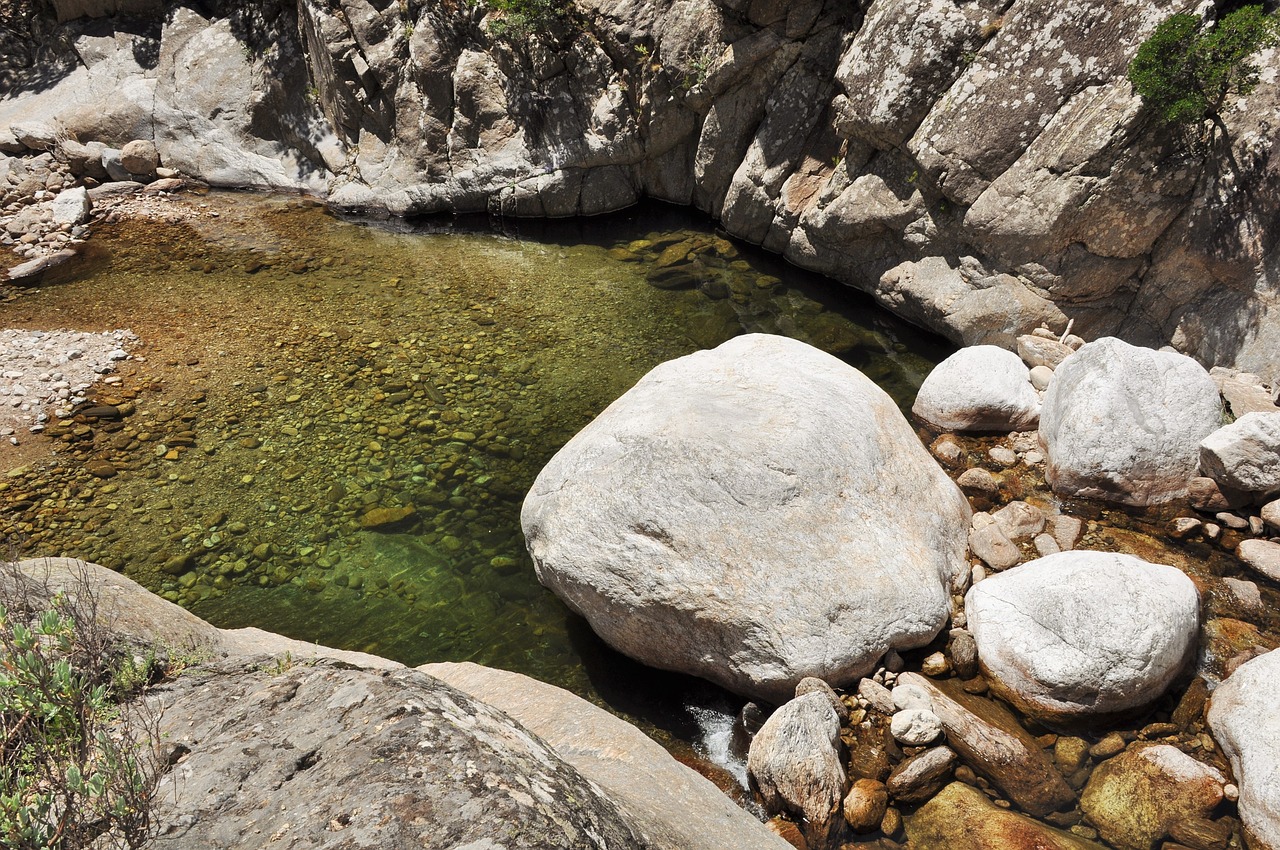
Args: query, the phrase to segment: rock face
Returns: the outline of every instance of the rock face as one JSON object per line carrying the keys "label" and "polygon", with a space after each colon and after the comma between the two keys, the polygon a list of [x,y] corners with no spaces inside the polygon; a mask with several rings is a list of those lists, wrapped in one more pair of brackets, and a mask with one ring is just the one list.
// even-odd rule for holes
{"label": "rock face", "polygon": [[1203,473],[1216,481],[1220,487],[1246,492],[1261,500],[1280,491],[1280,411],[1247,413],[1232,423],[1222,427],[1207,436],[1200,445],[1199,467]]}
{"label": "rock face", "polygon": [[1239,786],[1239,811],[1252,847],[1275,850],[1280,847],[1280,748],[1280,713],[1275,712],[1275,683],[1280,675],[1280,650],[1275,650],[1251,660],[1237,668],[1213,694],[1206,716],[1215,738],[1231,762],[1232,771]]}
{"label": "rock face", "polygon": [[1129,748],[1117,757],[1106,760],[1095,769],[1081,796],[1081,809],[1106,841],[1121,850],[1148,850],[1179,821],[1195,818],[1206,818],[1222,800],[1226,779],[1218,770],[1195,759],[1173,746],[1155,744]]}
{"label": "rock face", "polygon": [[1114,338],[1104,338],[1083,346],[1056,369],[1044,398],[1038,434],[1047,456],[1046,477],[1055,492],[1138,505],[1157,504],[1186,496],[1188,480],[1197,474],[1200,442],[1220,426],[1221,405],[1215,384],[1200,365],[1183,355],[1135,347]]}
{"label": "rock face", "polygon": [[340,831],[342,846],[356,848],[453,848],[461,846],[503,846],[498,842],[553,848],[653,847],[630,827],[614,804],[546,744],[507,715],[423,673],[403,668],[389,673],[355,669],[325,661],[276,672],[269,659],[238,657],[193,669],[158,690],[162,711],[159,727],[166,745],[186,754],[159,786],[155,817],[172,827],[154,842],[157,847],[186,848],[257,846],[267,836],[279,847],[298,848],[332,844]]}
{"label": "rock face", "polygon": [[1039,421],[1040,400],[1030,382],[1029,371],[1020,358],[1011,352],[994,346],[983,345],[964,348],[949,357],[932,370],[919,389],[912,411],[919,418],[941,430],[972,431],[1009,431],[1034,429]]}
{"label": "rock face", "polygon": [[838,814],[845,791],[846,777],[840,757],[839,738],[840,724],[835,712],[821,693],[809,693],[787,702],[770,717],[752,740],[748,755],[747,769],[753,785],[760,792],[767,812],[789,811],[800,815],[806,823],[809,840],[824,841]]}
{"label": "rock face", "polygon": [[928,454],[889,397],[853,368],[802,343],[780,337],[752,335],[658,366],[570,441],[540,473],[524,503],[521,521],[539,578],[613,646],[649,665],[701,675],[739,692],[781,704],[805,675],[845,684],[868,672],[887,649],[920,646],[936,635],[948,617],[950,588],[961,572],[970,511],[966,500]]}
{"label": "rock face", "polygon": [[954,781],[905,821],[907,836],[913,850],[951,850],[962,847],[971,850],[1103,850],[1101,845],[1039,823],[1024,815],[996,807],[979,789]]}
{"label": "rock face", "polygon": [[993,688],[1003,697],[1035,717],[1071,720],[1096,713],[1118,712],[1144,705],[1158,697],[1185,665],[1195,645],[1199,621],[1199,595],[1192,581],[1181,571],[1122,554],[1076,551],[1047,556],[991,577],[972,587],[965,598],[968,623],[977,644],[980,662]]}
{"label": "rock face", "polygon": [[[455,210],[558,216],[618,209],[642,196],[695,205],[723,222],[730,232],[867,291],[955,341],[1007,345],[1043,321],[1060,330],[1069,318],[1086,338],[1115,334],[1152,346],[1170,342],[1210,363],[1234,363],[1275,380],[1280,329],[1274,267],[1280,174],[1271,141],[1280,83],[1266,74],[1255,91],[1224,112],[1238,179],[1219,180],[1220,157],[1191,153],[1140,104],[1123,75],[1138,45],[1168,13],[1193,7],[1174,0],[1019,0],[992,4],[878,0],[855,9],[835,0],[793,4],[576,0],[576,14],[523,31],[502,31],[504,16],[482,4],[270,1],[249,6],[219,0],[167,13],[155,0],[56,0],[58,21],[44,21],[34,39],[6,38],[0,56],[10,97],[0,103],[0,148],[99,143],[118,153],[131,140],[152,141],[164,165],[216,184],[308,188],[347,208],[410,214]],[[74,18],[118,13],[132,20]]]}
{"label": "rock face", "polygon": [[788,845],[734,803],[710,782],[670,756],[668,752],[632,725],[567,691],[516,673],[465,663],[436,663],[417,668],[507,714],[547,743],[557,755],[605,791],[647,846],[669,850],[719,850],[726,846],[756,850],[787,850]]}

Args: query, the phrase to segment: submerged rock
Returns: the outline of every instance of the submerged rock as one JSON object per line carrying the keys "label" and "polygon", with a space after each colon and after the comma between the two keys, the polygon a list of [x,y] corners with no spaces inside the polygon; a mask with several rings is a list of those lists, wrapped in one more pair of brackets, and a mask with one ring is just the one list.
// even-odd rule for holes
{"label": "submerged rock", "polygon": [[1044,398],[1039,428],[1040,440],[1047,454],[1046,479],[1056,493],[1141,505],[1161,503],[1185,497],[1188,480],[1197,474],[1200,442],[1220,425],[1221,405],[1216,385],[1200,365],[1184,355],[1136,347],[1110,337],[1087,344],[1061,363],[1054,374]]}
{"label": "submerged rock", "polygon": [[906,820],[905,827],[912,850],[1062,850],[1103,850],[1102,845],[1040,823],[1023,814],[996,807],[981,791],[959,782],[953,782]]}
{"label": "submerged rock", "polygon": [[1009,712],[992,702],[961,693],[950,684],[938,685],[915,673],[904,673],[899,677],[900,687],[909,685],[921,690],[928,697],[933,712],[941,720],[949,743],[974,770],[986,777],[1014,803],[1031,814],[1042,816],[1059,809],[1074,801],[1075,795],[1049,758],[1034,739]]}
{"label": "submerged rock", "polygon": [[1280,754],[1280,712],[1276,712],[1276,683],[1280,678],[1280,650],[1274,650],[1240,665],[1213,693],[1206,716],[1214,737],[1230,761],[1239,792],[1238,808],[1251,847],[1263,850],[1280,850]]}
{"label": "submerged rock", "polygon": [[1148,850],[1178,822],[1186,819],[1207,817],[1222,800],[1226,778],[1216,769],[1167,744],[1150,744],[1131,747],[1120,755],[1105,761],[1095,769],[1081,796],[1081,809],[1107,842],[1120,850]]}
{"label": "submerged rock", "polygon": [[888,649],[925,645],[950,616],[950,588],[966,568],[963,557],[970,510],[964,497],[928,453],[890,398],[859,372],[814,348],[782,337],[749,335],[657,367],[570,441],[540,473],[523,505],[522,523],[539,578],[613,646],[647,664],[704,676],[733,690],[779,703],[790,697],[800,679],[812,675],[837,685],[865,675]]}
{"label": "submerged rock", "polygon": [[961,349],[934,368],[921,385],[912,409],[916,416],[938,429],[962,431],[1010,431],[1034,429],[1039,419],[1040,400],[1030,382],[1029,371],[1017,355],[995,346],[980,345]]}
{"label": "submerged rock", "polygon": [[1181,571],[1122,554],[1076,551],[1042,557],[973,585],[966,597],[966,610],[982,666],[997,693],[1031,715],[1042,718],[1068,719],[1135,708],[1155,700],[1182,670],[1194,649],[1199,621],[1199,595],[1192,581]]}

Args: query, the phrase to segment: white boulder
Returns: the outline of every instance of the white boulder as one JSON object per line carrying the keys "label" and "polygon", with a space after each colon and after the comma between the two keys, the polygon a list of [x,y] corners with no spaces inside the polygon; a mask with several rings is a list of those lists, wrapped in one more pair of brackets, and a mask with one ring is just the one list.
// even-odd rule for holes
{"label": "white boulder", "polygon": [[1194,650],[1198,625],[1199,595],[1192,581],[1182,571],[1122,554],[1074,550],[1047,556],[990,577],[971,588],[966,597],[967,622],[977,644],[980,662],[994,690],[1026,713],[1049,720],[1068,720],[1093,714],[1116,712],[1144,705],[1157,698],[1180,672]]}
{"label": "white boulder", "polygon": [[1251,412],[1209,434],[1200,444],[1199,462],[1201,471],[1223,487],[1246,492],[1259,496],[1267,496],[1280,491],[1280,412]]}
{"label": "white boulder", "polygon": [[891,399],[858,371],[813,347],[780,336],[748,335],[656,367],[572,439],[542,470],[524,502],[521,521],[539,578],[613,646],[646,664],[702,676],[740,693],[782,704],[806,675],[845,685],[868,673],[887,650],[925,645],[950,616],[949,593],[963,572],[969,503],[930,456]]}
{"label": "white boulder", "polygon": [[1110,337],[1087,344],[1065,360],[1055,371],[1044,398],[1038,434],[1047,457],[1046,477],[1055,492],[1138,505],[1155,504],[1185,497],[1188,480],[1197,474],[1200,442],[1221,425],[1221,403],[1216,385],[1198,362],[1179,354],[1136,347]]}
{"label": "white boulder", "polygon": [[58,225],[78,225],[87,219],[91,208],[91,203],[85,187],[75,187],[60,193],[54,200],[52,204],[52,218],[54,223]]}
{"label": "white boulder", "polygon": [[1040,400],[1030,381],[1029,370],[1019,357],[1011,352],[991,345],[979,345],[960,349],[933,369],[922,384],[912,409],[916,416],[936,428],[957,431],[1000,431],[1027,430],[1035,427],[1039,420]]}
{"label": "white boulder", "polygon": [[1250,840],[1248,846],[1260,850],[1280,850],[1280,712],[1276,712],[1276,683],[1280,678],[1280,650],[1274,650],[1240,665],[1214,692],[1207,714],[1207,720],[1216,740],[1230,761],[1239,790],[1238,808],[1240,816]]}

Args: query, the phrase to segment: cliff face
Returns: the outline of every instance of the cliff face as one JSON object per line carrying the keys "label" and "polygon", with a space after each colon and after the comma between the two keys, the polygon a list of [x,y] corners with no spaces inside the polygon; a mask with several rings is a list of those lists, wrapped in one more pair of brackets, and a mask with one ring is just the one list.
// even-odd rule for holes
{"label": "cliff face", "polygon": [[[1226,115],[1230,145],[1206,151],[1151,119],[1123,76],[1138,45],[1165,15],[1192,7],[1188,0],[877,0],[863,7],[834,0],[577,0],[573,16],[538,34],[495,36],[496,14],[464,1],[300,0],[295,5],[217,3],[176,6],[143,19],[74,20],[64,29],[79,66],[55,86],[31,87],[0,103],[0,128],[38,117],[83,142],[154,138],[164,164],[218,184],[294,186],[325,194],[337,206],[406,214],[483,209],[519,217],[604,213],[648,196],[696,206],[721,220],[728,231],[872,293],[895,310],[958,341],[1003,343],[1043,321],[1092,337],[1111,333],[1145,345],[1172,344],[1210,364],[1232,364],[1280,378],[1280,261],[1275,250],[1280,216],[1280,157],[1272,144],[1280,114],[1276,56],[1262,56],[1263,83]],[[57,0],[62,18],[93,12],[91,0]]]}

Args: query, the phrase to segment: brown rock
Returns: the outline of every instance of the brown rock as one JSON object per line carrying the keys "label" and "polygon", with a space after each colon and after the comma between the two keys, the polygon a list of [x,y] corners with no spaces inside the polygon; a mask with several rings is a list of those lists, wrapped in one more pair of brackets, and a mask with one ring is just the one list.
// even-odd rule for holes
{"label": "brown rock", "polygon": [[918,674],[904,673],[899,678],[899,684],[910,683],[924,689],[932,699],[934,713],[942,720],[949,744],[976,770],[984,776],[1021,808],[1034,815],[1045,815],[1074,801],[1075,794],[1036,742],[1008,711],[987,700],[967,695],[950,681],[934,682]]}
{"label": "brown rock", "polygon": [[1206,477],[1194,477],[1188,483],[1188,500],[1193,508],[1205,512],[1214,513],[1241,507],[1249,503],[1250,499],[1248,494],[1221,487],[1214,479]]}
{"label": "brown rock", "polygon": [[392,507],[377,507],[368,511],[362,516],[360,522],[363,529],[379,529],[395,525],[404,521],[416,513],[416,508],[412,505]]}
{"label": "brown rock", "polygon": [[114,465],[104,460],[96,459],[86,463],[85,468],[90,474],[96,477],[106,479],[117,476],[117,470]]}
{"label": "brown rock", "polygon": [[979,790],[959,782],[953,782],[906,820],[906,830],[911,850],[1103,850],[1100,845],[1033,820],[1025,815],[997,807]]}
{"label": "brown rock", "polygon": [[1173,824],[1169,829],[1170,836],[1176,841],[1193,850],[1226,850],[1232,831],[1231,826],[1225,823],[1204,818],[1187,818]]}
{"label": "brown rock", "polygon": [[1096,768],[1081,796],[1080,805],[1086,816],[1107,842],[1120,850],[1149,850],[1175,823],[1190,818],[1205,818],[1222,800],[1226,779],[1219,771],[1166,744],[1139,744]]}
{"label": "brown rock", "polygon": [[887,810],[888,798],[888,791],[884,783],[871,779],[860,779],[855,782],[843,802],[843,815],[849,826],[857,832],[869,832],[879,827]]}
{"label": "brown rock", "polygon": [[975,467],[967,470],[957,478],[956,483],[967,493],[991,497],[999,494],[999,484],[993,475],[988,471],[979,467]]}
{"label": "brown rock", "polygon": [[948,747],[936,746],[909,758],[897,766],[890,775],[886,783],[887,790],[897,801],[908,803],[920,802],[932,796],[948,778],[957,759],[956,753]]}

